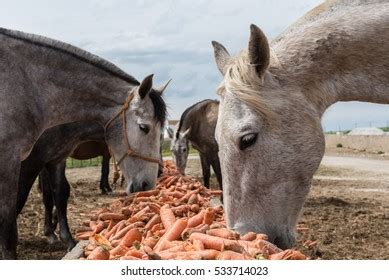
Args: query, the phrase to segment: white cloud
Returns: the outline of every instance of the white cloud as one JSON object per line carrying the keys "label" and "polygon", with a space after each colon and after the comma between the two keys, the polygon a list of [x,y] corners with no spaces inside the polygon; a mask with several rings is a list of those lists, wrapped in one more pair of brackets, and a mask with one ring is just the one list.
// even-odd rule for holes
{"label": "white cloud", "polygon": [[[166,95],[167,101],[170,105],[170,115],[177,119],[184,109],[197,101],[207,98],[216,98],[215,89],[221,78],[215,66],[210,41],[216,40],[224,44],[233,54],[246,47],[249,33],[249,23],[257,23],[270,38],[274,38],[289,25],[322,0],[282,0],[278,1],[268,0],[242,0],[238,1],[208,0],[187,1],[166,0],[162,1],[146,0],[129,1],[123,0],[108,1],[98,0],[78,1],[74,0],[60,1],[41,0],[29,1],[1,1],[0,26],[48,36],[76,45],[110,60],[139,80],[151,72],[155,73],[157,83],[165,82],[169,77],[174,79]],[[324,126],[328,129],[334,129],[339,125],[349,127],[366,115],[375,123],[389,121],[388,106],[357,105],[353,103],[336,105],[324,116]]]}

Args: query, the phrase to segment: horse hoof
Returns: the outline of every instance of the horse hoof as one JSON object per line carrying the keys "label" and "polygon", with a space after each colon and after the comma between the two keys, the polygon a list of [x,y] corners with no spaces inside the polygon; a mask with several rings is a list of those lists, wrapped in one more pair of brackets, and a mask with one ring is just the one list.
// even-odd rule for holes
{"label": "horse hoof", "polygon": [[47,235],[47,240],[50,245],[51,245],[58,241],[58,238],[54,233],[52,234],[48,236]]}
{"label": "horse hoof", "polygon": [[69,253],[74,247],[75,247],[77,243],[73,240],[71,241],[69,241],[67,245],[67,249]]}

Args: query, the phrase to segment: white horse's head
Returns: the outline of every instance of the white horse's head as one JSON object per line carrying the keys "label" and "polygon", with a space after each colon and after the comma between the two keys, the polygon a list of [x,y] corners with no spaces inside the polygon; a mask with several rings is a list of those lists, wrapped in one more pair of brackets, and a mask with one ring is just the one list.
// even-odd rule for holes
{"label": "white horse's head", "polygon": [[[147,190],[153,188],[157,178],[160,159],[160,142],[161,128],[163,127],[166,117],[166,105],[162,98],[162,94],[168,84],[159,89],[153,89],[152,75],[147,77],[129,93],[128,108],[115,118],[112,121],[106,128],[106,140],[119,164],[127,183],[127,193]],[[126,103],[123,107],[126,108]]]}
{"label": "white horse's head", "polygon": [[223,177],[223,191],[227,222],[228,226],[242,233],[250,231],[267,233],[270,240],[282,248],[291,247],[295,241],[294,232],[298,217],[310,188],[312,177],[318,167],[324,152],[324,141],[319,114],[295,82],[288,79],[288,74],[271,54],[267,38],[259,28],[252,24],[248,51],[243,51],[234,59],[220,43],[213,42],[217,66],[225,78],[217,91],[221,97],[216,134]]}

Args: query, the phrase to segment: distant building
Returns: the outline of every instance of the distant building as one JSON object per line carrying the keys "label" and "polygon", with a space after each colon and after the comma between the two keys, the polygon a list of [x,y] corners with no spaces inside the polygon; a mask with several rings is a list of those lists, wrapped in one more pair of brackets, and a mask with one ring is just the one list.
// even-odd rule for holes
{"label": "distant building", "polygon": [[351,130],[348,134],[349,135],[387,135],[382,129],[375,127],[358,127],[360,128],[355,128]]}
{"label": "distant building", "polygon": [[179,122],[179,120],[168,120],[168,126],[173,127],[175,127]]}

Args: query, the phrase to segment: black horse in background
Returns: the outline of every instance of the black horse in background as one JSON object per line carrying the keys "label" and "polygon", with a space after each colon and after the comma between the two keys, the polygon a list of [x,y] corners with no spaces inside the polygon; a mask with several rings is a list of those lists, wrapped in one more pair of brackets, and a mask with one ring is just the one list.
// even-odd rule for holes
{"label": "black horse in background", "polygon": [[101,177],[99,186],[102,194],[106,194],[113,191],[112,190],[109,183],[109,179],[110,163],[111,155],[108,147],[102,138],[100,141],[92,141],[84,142],[80,143],[70,155],[71,158],[79,160],[86,160],[94,158],[101,156],[102,158],[101,167],[102,165],[101,172]]}

